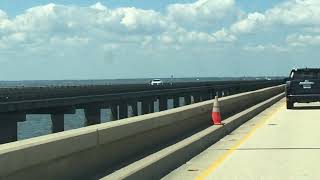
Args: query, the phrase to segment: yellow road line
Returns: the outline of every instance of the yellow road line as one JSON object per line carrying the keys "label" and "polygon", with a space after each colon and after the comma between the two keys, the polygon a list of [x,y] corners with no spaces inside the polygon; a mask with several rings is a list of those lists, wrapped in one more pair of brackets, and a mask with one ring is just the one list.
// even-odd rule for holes
{"label": "yellow road line", "polygon": [[219,165],[225,160],[235,151],[252,136],[256,131],[259,128],[263,125],[275,114],[285,105],[283,104],[284,105],[280,106],[276,109],[269,113],[256,125],[253,128],[245,137],[238,141],[238,143],[233,146],[233,147],[223,154],[215,161],[204,171],[198,176],[197,175],[196,180],[203,180],[216,170]]}

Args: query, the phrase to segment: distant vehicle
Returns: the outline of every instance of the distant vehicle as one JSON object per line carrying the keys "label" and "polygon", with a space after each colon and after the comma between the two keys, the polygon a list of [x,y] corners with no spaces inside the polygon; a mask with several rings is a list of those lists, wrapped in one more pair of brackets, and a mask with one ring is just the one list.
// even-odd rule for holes
{"label": "distant vehicle", "polygon": [[318,102],[320,101],[320,68],[303,68],[301,69],[293,69],[290,74],[289,77],[286,82],[286,99],[287,109],[291,109],[294,107],[294,103],[297,102],[301,103]]}
{"label": "distant vehicle", "polygon": [[154,79],[150,81],[150,85],[163,85],[163,81],[160,79]]}

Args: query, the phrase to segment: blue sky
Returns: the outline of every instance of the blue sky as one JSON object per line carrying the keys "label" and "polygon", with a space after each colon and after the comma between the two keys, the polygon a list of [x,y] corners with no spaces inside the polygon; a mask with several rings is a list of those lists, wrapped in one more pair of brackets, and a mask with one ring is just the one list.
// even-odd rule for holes
{"label": "blue sky", "polygon": [[[1,9],[7,12],[12,15],[16,15],[24,11],[29,8],[40,5],[44,5],[50,3],[62,4],[69,5],[73,5],[86,6],[94,4],[99,1],[91,0],[57,0],[55,1],[49,0],[1,0],[0,5]],[[146,0],[100,0],[100,2],[108,6],[113,8],[126,7],[136,7],[144,9],[152,9],[162,11],[166,8],[166,6],[171,4],[178,3],[189,3],[196,2],[193,0],[162,0],[158,1],[152,0],[154,1]],[[236,2],[242,8],[248,11],[258,11],[256,10],[262,11],[269,8],[284,0],[270,0],[266,1],[260,0],[240,0]]]}
{"label": "blue sky", "polygon": [[72,79],[96,79],[166,77],[218,76],[252,76],[287,75],[292,67],[318,67],[320,39],[320,2],[316,0],[267,0],[163,0],[159,1],[141,0],[102,0],[98,1],[86,0],[59,0],[55,1],[45,0],[0,0],[0,80]]}

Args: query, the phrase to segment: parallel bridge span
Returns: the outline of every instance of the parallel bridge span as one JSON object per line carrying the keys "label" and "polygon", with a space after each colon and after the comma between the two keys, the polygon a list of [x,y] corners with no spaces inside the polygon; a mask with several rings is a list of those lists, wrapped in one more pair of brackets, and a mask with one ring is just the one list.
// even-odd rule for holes
{"label": "parallel bridge span", "polygon": [[[95,85],[73,86],[59,86],[37,87],[16,87],[0,88],[0,144],[15,141],[17,140],[17,122],[26,121],[26,114],[51,114],[52,126],[52,132],[59,132],[64,130],[64,114],[74,114],[76,109],[84,109],[85,115],[85,126],[101,123],[101,109],[111,109],[112,115],[112,120],[116,120],[138,115],[151,113],[158,109],[161,111],[168,109],[168,99],[173,99],[173,106],[177,107],[181,106],[180,97],[184,98],[184,105],[212,99],[216,94],[220,97],[282,84],[284,80],[260,81],[227,81],[205,82],[195,82],[185,83],[165,84],[161,86],[151,86],[146,84],[116,85]],[[139,102],[141,102],[141,113],[139,114],[138,110]],[[128,106],[132,108],[132,114],[128,113]],[[157,100],[159,107],[154,107]]]}

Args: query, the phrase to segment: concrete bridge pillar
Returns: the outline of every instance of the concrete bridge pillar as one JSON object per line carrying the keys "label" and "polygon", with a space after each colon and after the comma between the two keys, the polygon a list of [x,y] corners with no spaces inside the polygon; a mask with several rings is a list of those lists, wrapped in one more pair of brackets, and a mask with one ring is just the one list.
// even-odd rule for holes
{"label": "concrete bridge pillar", "polygon": [[159,100],[159,111],[163,111],[168,109],[168,104],[167,106],[168,101],[167,103],[167,97],[160,97]]}
{"label": "concrete bridge pillar", "polygon": [[119,104],[119,119],[123,119],[128,117],[128,104],[125,102],[123,102]]}
{"label": "concrete bridge pillar", "polygon": [[11,114],[0,114],[0,144],[8,143],[10,142],[17,141],[17,122],[25,121],[26,119],[26,114],[22,114],[16,113],[18,114],[9,113]]}
{"label": "concrete bridge pillar", "polygon": [[144,101],[141,101],[141,112],[142,114],[146,114],[150,113],[150,102],[146,100],[142,100]]}
{"label": "concrete bridge pillar", "polygon": [[190,105],[191,103],[191,96],[189,95],[185,96],[184,95],[184,99],[185,105]]}
{"label": "concrete bridge pillar", "polygon": [[180,97],[179,96],[175,96],[174,98],[173,96],[173,107],[175,108],[180,107]]}
{"label": "concrete bridge pillar", "polygon": [[62,113],[54,113],[56,114],[51,114],[52,128],[52,133],[55,133],[64,131],[64,114]]}
{"label": "concrete bridge pillar", "polygon": [[96,107],[89,107],[84,109],[86,121],[85,119],[85,126],[88,126],[101,123],[101,109]]}
{"label": "concrete bridge pillar", "polygon": [[204,92],[201,97],[201,101],[205,101],[210,99],[209,94],[210,93]]}
{"label": "concrete bridge pillar", "polygon": [[146,99],[141,102],[142,108],[142,114],[154,113],[152,112],[154,112],[154,100],[152,99]]}
{"label": "concrete bridge pillar", "polygon": [[132,116],[138,116],[138,109],[137,102],[134,102],[130,103],[130,105],[132,109]]}
{"label": "concrete bridge pillar", "polygon": [[153,113],[154,111],[154,99],[150,99],[150,113]]}
{"label": "concrete bridge pillar", "polygon": [[111,119],[112,121],[120,119],[118,117],[118,105],[114,104],[112,104],[110,108],[111,112]]}
{"label": "concrete bridge pillar", "polygon": [[229,90],[225,90],[224,92],[224,96],[229,96],[230,95]]}
{"label": "concrete bridge pillar", "polygon": [[216,92],[213,90],[211,90],[210,93],[210,99],[214,99],[216,95]]}
{"label": "concrete bridge pillar", "polygon": [[199,94],[195,94],[194,96],[193,94],[194,102],[195,103],[201,102],[200,101],[200,95]]}

